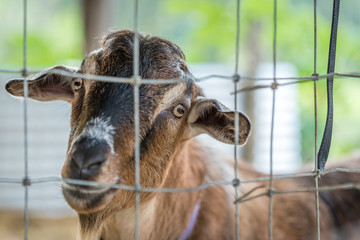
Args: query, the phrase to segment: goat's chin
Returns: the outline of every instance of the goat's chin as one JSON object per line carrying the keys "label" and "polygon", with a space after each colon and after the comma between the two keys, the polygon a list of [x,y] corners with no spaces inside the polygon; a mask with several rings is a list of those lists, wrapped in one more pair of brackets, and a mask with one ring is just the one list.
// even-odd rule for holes
{"label": "goat's chin", "polygon": [[87,187],[76,185],[66,183],[62,183],[62,191],[66,201],[73,209],[79,213],[91,213],[99,211],[106,207],[112,198],[116,191],[116,190],[109,187]]}

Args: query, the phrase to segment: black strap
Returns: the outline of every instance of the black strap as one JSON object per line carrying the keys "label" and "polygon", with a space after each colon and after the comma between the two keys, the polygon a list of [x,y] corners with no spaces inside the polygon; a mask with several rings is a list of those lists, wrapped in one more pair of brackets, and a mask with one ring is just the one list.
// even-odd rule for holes
{"label": "black strap", "polygon": [[[329,76],[331,77],[327,77],[327,101],[328,107],[326,123],[324,132],[322,140],[318,154],[318,164],[317,168],[322,172],[324,171],[327,160],[329,153],[331,142],[333,122],[333,76]],[[338,22],[339,14],[340,0],[334,0],[333,5],[333,12],[332,21],[330,42],[328,62],[328,66],[327,73],[334,73],[335,63],[336,48],[337,34]]]}

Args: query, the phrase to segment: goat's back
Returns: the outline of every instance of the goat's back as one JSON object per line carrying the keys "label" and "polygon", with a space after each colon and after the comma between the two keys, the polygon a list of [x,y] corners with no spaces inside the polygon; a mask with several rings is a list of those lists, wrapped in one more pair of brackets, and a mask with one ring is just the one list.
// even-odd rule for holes
{"label": "goat's back", "polygon": [[[274,180],[273,211],[272,222],[273,220],[273,233],[274,239],[317,239],[316,206],[316,193],[312,191],[315,187],[315,181],[314,177],[302,177],[300,178],[294,178]],[[319,180],[319,185],[320,189],[327,186],[348,185],[347,189],[327,190],[319,191],[321,239],[359,239],[360,233],[360,190],[351,185],[360,183],[360,174],[347,172],[336,171],[322,176]],[[265,194],[263,196],[240,204],[240,234],[243,239],[264,239],[268,233],[268,214],[269,198],[267,194],[269,185],[267,181],[262,182],[248,183],[244,183],[240,185],[240,197],[254,190],[251,194],[247,195],[246,198],[250,198],[259,194]],[[329,164],[328,169],[333,168],[360,169],[360,155],[354,155],[346,160]],[[248,163],[240,162],[239,169],[241,180],[252,179],[266,176],[256,171]],[[311,190],[307,192],[283,193],[292,190]],[[300,172],[311,172],[311,168],[305,168]]]}

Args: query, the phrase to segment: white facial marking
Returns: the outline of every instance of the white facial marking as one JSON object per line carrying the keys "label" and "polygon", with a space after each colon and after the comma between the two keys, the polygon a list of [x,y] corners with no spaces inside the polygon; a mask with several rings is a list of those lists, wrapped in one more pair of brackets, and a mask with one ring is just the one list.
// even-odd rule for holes
{"label": "white facial marking", "polygon": [[96,141],[104,141],[109,145],[112,154],[115,154],[114,149],[114,141],[113,136],[115,133],[115,128],[110,122],[110,117],[105,118],[99,117],[95,117],[97,118],[93,118],[87,122],[81,134],[76,137],[73,141],[70,149],[73,149],[73,144],[79,141],[84,138],[86,138],[90,140],[89,144],[92,145],[92,144],[96,144]]}
{"label": "white facial marking", "polygon": [[158,105],[154,113],[155,118],[160,112],[169,107],[169,103],[170,104],[176,100],[183,96],[184,92],[186,89],[186,85],[185,83],[181,83],[173,87],[168,91],[165,93],[163,97],[158,104]]}
{"label": "white facial marking", "polygon": [[178,78],[183,78],[185,75],[184,71],[181,69],[181,66],[184,65],[186,66],[185,60],[184,62],[181,58],[176,66],[177,71],[178,69],[178,73],[180,73],[180,77]]}

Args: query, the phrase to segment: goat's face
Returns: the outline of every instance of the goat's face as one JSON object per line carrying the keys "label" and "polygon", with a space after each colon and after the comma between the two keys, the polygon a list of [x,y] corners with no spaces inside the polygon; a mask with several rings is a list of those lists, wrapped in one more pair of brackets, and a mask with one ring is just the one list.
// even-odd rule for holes
{"label": "goat's face", "polygon": [[[161,185],[167,168],[171,165],[171,161],[183,142],[201,133],[207,133],[223,142],[234,144],[234,125],[235,113],[230,111],[218,101],[204,98],[200,89],[196,86],[184,60],[183,54],[177,46],[166,40],[156,37],[140,36],[140,74],[143,79],[179,79],[187,80],[176,84],[143,84],[139,86],[140,156],[140,177],[141,185],[147,187],[157,187]],[[71,129],[66,160],[61,173],[63,178],[95,181],[101,183],[135,185],[134,103],[133,86],[125,83],[113,83],[69,77],[52,72],[49,69],[29,78],[29,97],[41,101],[64,100],[72,104]],[[72,69],[61,66],[51,68],[68,72],[123,77],[131,77],[133,72],[133,33],[129,31],[113,32],[105,37],[100,49],[89,54],[84,60],[80,69]],[[65,198],[74,209],[81,213],[94,212],[114,205],[118,208],[128,207],[134,204],[134,196],[131,191],[119,190],[104,186],[86,186],[64,183],[62,187]],[[239,113],[239,144],[244,144],[250,131],[250,123],[244,115]],[[7,91],[16,96],[23,96],[23,80],[11,80],[6,87]],[[117,204],[109,204],[114,198]],[[143,199],[150,195],[142,194]]]}

